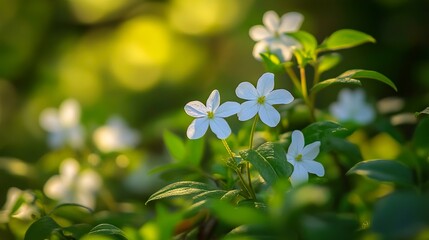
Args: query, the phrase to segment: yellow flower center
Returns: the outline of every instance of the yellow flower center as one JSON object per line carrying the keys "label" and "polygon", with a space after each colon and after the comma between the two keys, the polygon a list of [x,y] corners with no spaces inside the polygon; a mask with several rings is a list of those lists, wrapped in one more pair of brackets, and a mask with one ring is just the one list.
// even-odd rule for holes
{"label": "yellow flower center", "polygon": [[209,119],[213,119],[214,117],[214,113],[212,111],[208,111],[207,114],[207,115]]}
{"label": "yellow flower center", "polygon": [[302,154],[298,154],[295,158],[296,161],[301,161],[302,159]]}
{"label": "yellow flower center", "polygon": [[261,96],[257,99],[257,103],[260,104],[264,104],[265,102],[265,96]]}

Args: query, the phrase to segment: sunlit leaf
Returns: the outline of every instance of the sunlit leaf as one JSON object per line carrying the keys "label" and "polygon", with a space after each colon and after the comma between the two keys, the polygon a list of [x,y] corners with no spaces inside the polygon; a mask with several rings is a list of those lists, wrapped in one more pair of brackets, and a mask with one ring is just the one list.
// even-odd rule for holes
{"label": "sunlit leaf", "polygon": [[360,162],[350,169],[347,173],[348,175],[355,174],[367,177],[371,179],[383,182],[392,182],[401,185],[405,186],[409,186],[413,184],[413,176],[412,172],[408,167],[401,163],[397,161],[393,160],[369,160]]}
{"label": "sunlit leaf", "polygon": [[325,88],[334,84],[343,83],[348,83],[352,84],[361,85],[360,79],[359,81],[355,78],[360,78],[377,80],[386,84],[393,88],[397,92],[397,88],[395,84],[388,78],[384,75],[375,71],[358,69],[352,69],[354,70],[349,70],[343,73],[337,77],[335,78],[322,81],[312,87],[311,92],[315,93]]}
{"label": "sunlit leaf", "polygon": [[186,153],[185,146],[182,140],[177,136],[171,132],[167,130],[165,130],[163,134],[163,136],[164,142],[169,152],[172,156],[175,159],[180,161],[184,159]]}
{"label": "sunlit leaf", "polygon": [[219,199],[224,196],[227,192],[228,191],[222,190],[209,190],[211,191],[206,191],[196,195],[191,198],[196,202],[208,199],[213,199],[211,198]]}
{"label": "sunlit leaf", "polygon": [[284,68],[280,60],[275,54],[269,53],[261,53],[260,55],[264,65],[267,72],[271,72],[276,73],[284,71]]}
{"label": "sunlit leaf", "polygon": [[43,216],[31,224],[25,234],[24,240],[41,240],[50,239],[51,233],[57,230],[57,231],[61,229],[61,226],[49,216]]}
{"label": "sunlit leaf", "polygon": [[294,38],[301,44],[303,49],[308,53],[312,55],[317,46],[317,41],[315,37],[311,34],[307,32],[303,31],[296,31],[298,32],[293,32],[286,34]]}
{"label": "sunlit leaf", "polygon": [[115,226],[110,224],[104,223],[98,225],[91,229],[89,233],[85,236],[84,235],[84,239],[91,239],[93,235],[98,236],[104,236],[109,237],[105,239],[118,240],[127,240],[126,236],[125,235],[122,230]]}
{"label": "sunlit leaf", "polygon": [[278,178],[277,174],[273,167],[264,156],[263,156],[255,150],[251,149],[248,150],[242,151],[241,150],[240,154],[244,160],[249,161],[255,168],[259,173],[264,180],[270,185],[272,185]]}
{"label": "sunlit leaf", "polygon": [[53,214],[56,211],[62,208],[68,208],[66,207],[73,208],[79,208],[84,209],[89,212],[92,213],[93,213],[93,211],[92,209],[82,205],[75,203],[65,203],[58,205],[53,208],[48,214],[49,215]]}
{"label": "sunlit leaf", "polygon": [[350,29],[343,29],[337,31],[333,33],[326,39],[322,43],[317,50],[322,51],[336,50],[354,47],[369,42],[374,43],[377,41],[373,37],[365,33],[358,31]]}
{"label": "sunlit leaf", "polygon": [[147,199],[146,204],[151,201],[169,197],[188,196],[194,196],[210,190],[212,190],[212,188],[208,185],[204,183],[191,181],[182,181],[180,182],[176,182],[168,185],[159,190],[150,196],[148,200]]}
{"label": "sunlit leaf", "polygon": [[418,112],[417,111],[415,115],[418,117],[422,115],[429,115],[429,107],[427,107],[422,111]]}
{"label": "sunlit leaf", "polygon": [[340,61],[341,59],[341,55],[337,53],[327,53],[329,54],[322,55],[318,60],[319,64],[318,65],[318,70],[319,74],[331,69],[337,65]]}

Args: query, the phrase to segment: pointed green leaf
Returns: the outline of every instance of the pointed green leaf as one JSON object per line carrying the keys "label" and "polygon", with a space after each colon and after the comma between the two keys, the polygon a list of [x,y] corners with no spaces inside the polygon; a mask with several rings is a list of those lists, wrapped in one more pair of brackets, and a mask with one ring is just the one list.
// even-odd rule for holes
{"label": "pointed green leaf", "polygon": [[115,226],[110,224],[102,223],[92,228],[88,234],[84,236],[84,239],[91,239],[94,235],[99,236],[104,236],[109,237],[105,239],[116,240],[128,240],[122,230]]}
{"label": "pointed green leaf", "polygon": [[265,67],[266,71],[276,73],[284,71],[284,68],[279,58],[274,54],[267,52],[265,53],[261,53],[260,55],[262,59],[262,61]]}
{"label": "pointed green leaf", "polygon": [[337,31],[333,33],[319,46],[318,50],[321,51],[337,50],[342,49],[354,47],[369,42],[374,43],[377,41],[373,37],[365,33],[358,31],[350,29],[343,29]]}
{"label": "pointed green leaf", "polygon": [[350,169],[346,174],[356,174],[367,177],[374,180],[385,182],[392,182],[400,185],[407,186],[411,186],[413,183],[413,176],[412,172],[408,167],[401,163],[397,161],[393,160],[368,160],[366,161],[360,162]]}
{"label": "pointed green leaf", "polygon": [[171,132],[167,130],[165,130],[163,134],[163,139],[166,146],[169,152],[172,156],[175,159],[180,161],[184,159],[186,153],[185,146],[182,140],[177,136]]}
{"label": "pointed green leaf", "polygon": [[318,60],[319,64],[318,65],[318,70],[319,74],[331,69],[337,65],[341,60],[341,55],[337,53],[327,53],[329,54],[322,55]]}
{"label": "pointed green leaf", "polygon": [[393,88],[397,92],[397,88],[395,84],[388,78],[384,75],[375,71],[358,69],[352,69],[354,70],[349,70],[343,73],[337,77],[333,79],[331,79],[325,80],[317,84],[312,87],[311,92],[314,93],[334,84],[343,83],[349,83],[358,85],[362,85],[361,84],[360,80],[355,79],[357,78],[361,78],[377,80],[386,84]]}
{"label": "pointed green leaf", "polygon": [[201,201],[208,199],[219,199],[224,196],[227,192],[228,191],[222,190],[209,190],[211,191],[206,191],[196,195],[191,198],[196,202]]}
{"label": "pointed green leaf", "polygon": [[418,117],[422,115],[423,114],[429,115],[429,107],[427,107],[422,111],[418,112],[417,111],[415,115]]}
{"label": "pointed green leaf", "polygon": [[212,190],[210,186],[204,183],[191,181],[180,181],[182,182],[178,182],[170,184],[164,187],[153,194],[152,194],[146,202],[146,204],[151,201],[170,197],[185,196],[189,195],[194,196],[210,190]]}
{"label": "pointed green leaf", "polygon": [[61,229],[61,226],[50,217],[48,216],[43,216],[31,224],[29,228],[27,230],[25,234],[24,240],[39,240],[50,239],[51,234],[53,231]]}
{"label": "pointed green leaf", "polygon": [[317,41],[315,37],[311,34],[305,31],[299,31],[286,34],[294,38],[302,45],[303,49],[307,52],[312,52],[316,49],[317,45]]}
{"label": "pointed green leaf", "polygon": [[265,158],[275,171],[278,177],[287,178],[292,174],[293,170],[293,166],[287,161],[286,157],[286,153],[282,146],[279,144],[274,143],[270,142],[267,142],[258,147],[256,151]]}
{"label": "pointed green leaf", "polygon": [[348,136],[353,132],[351,131],[337,123],[330,121],[320,121],[311,124],[302,130],[303,133],[305,137],[305,142],[308,144],[317,141],[321,141],[323,146],[323,144],[327,138],[334,137],[344,138]]}
{"label": "pointed green leaf", "polygon": [[201,139],[189,140],[187,141],[185,146],[186,150],[186,156],[184,162],[192,166],[199,166],[203,156],[204,152],[204,138],[199,138]]}
{"label": "pointed green leaf", "polygon": [[273,167],[265,158],[256,151],[252,149],[248,149],[250,150],[241,151],[240,154],[244,160],[249,161],[255,168],[259,173],[264,180],[270,185],[271,185],[278,179],[277,174]]}

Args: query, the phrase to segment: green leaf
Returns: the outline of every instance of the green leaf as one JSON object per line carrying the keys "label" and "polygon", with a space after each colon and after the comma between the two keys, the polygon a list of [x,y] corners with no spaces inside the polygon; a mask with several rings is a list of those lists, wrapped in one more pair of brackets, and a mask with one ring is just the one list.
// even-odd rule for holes
{"label": "green leaf", "polygon": [[240,152],[240,154],[244,160],[249,161],[255,168],[259,173],[264,180],[270,185],[272,185],[278,178],[277,174],[273,167],[268,161],[266,158],[256,151],[252,149],[248,149],[250,150],[245,150]]}
{"label": "green leaf", "polygon": [[214,199],[209,207],[212,209],[214,215],[215,215],[224,223],[235,225],[249,224],[253,224],[270,225],[270,219],[262,212],[253,207],[244,206],[240,207],[234,206],[227,202],[223,201],[215,201]]}
{"label": "green leaf", "polygon": [[348,165],[346,165],[350,167],[356,163],[362,161],[363,159],[362,155],[358,146],[350,142],[345,139],[336,137],[328,137],[324,142],[324,150],[327,151],[333,150],[334,151],[342,154],[346,156],[348,158],[346,158]]}
{"label": "green leaf", "polygon": [[416,111],[416,115],[415,113],[416,117],[418,117],[422,115],[423,114],[429,115],[429,107],[426,107],[423,111],[417,112]]}
{"label": "green leaf", "polygon": [[164,187],[153,194],[148,199],[145,204],[146,204],[151,201],[160,199],[165,198],[172,197],[185,196],[189,195],[194,196],[210,190],[212,190],[210,186],[204,183],[191,181],[180,181],[182,182],[178,182],[170,184]]}
{"label": "green leaf", "polygon": [[280,60],[276,55],[272,53],[267,52],[265,53],[261,53],[260,55],[264,64],[266,71],[276,73],[285,71],[284,70],[284,68]]}
{"label": "green leaf", "polygon": [[292,174],[293,170],[293,166],[287,161],[286,157],[286,153],[283,147],[279,144],[274,143],[270,142],[267,142],[258,147],[256,151],[266,159],[273,168],[275,171],[278,177],[287,178]]}
{"label": "green leaf", "polygon": [[334,137],[344,138],[348,136],[353,132],[351,131],[337,123],[330,121],[320,121],[311,124],[302,130],[303,134],[305,137],[305,141],[308,145],[309,144],[316,141],[321,141],[323,146],[323,144],[327,138]]}
{"label": "green leaf", "polygon": [[350,29],[343,29],[337,31],[333,33],[326,39],[321,44],[318,49],[320,51],[324,51],[344,49],[353,47],[369,42],[375,43],[377,41],[373,37],[365,33],[358,31]]}
{"label": "green leaf", "polygon": [[418,152],[429,152],[429,142],[428,138],[429,128],[429,118],[424,118],[419,121],[418,125],[417,125],[413,135],[413,144],[415,148],[419,150]]}
{"label": "green leaf", "polygon": [[209,190],[211,191],[206,191],[196,195],[191,198],[196,202],[201,201],[208,199],[220,199],[228,192],[224,190]]}
{"label": "green leaf", "polygon": [[71,207],[84,209],[91,213],[93,213],[93,211],[92,209],[82,205],[75,203],[63,203],[65,204],[61,204],[54,207],[55,208],[51,210],[48,214],[49,215],[51,215],[56,211],[62,208],[64,208]]}
{"label": "green leaf", "polygon": [[355,79],[358,78],[372,79],[377,80],[386,84],[393,88],[397,92],[397,88],[395,84],[388,78],[384,75],[375,71],[358,69],[352,69],[354,70],[349,70],[343,73],[337,77],[332,79],[325,80],[313,86],[311,90],[313,94],[314,93],[334,84],[343,83],[349,83],[353,84],[362,85],[361,84],[360,80]]}
{"label": "green leaf", "polygon": [[318,58],[318,62],[319,62],[318,66],[318,70],[319,74],[331,69],[337,65],[341,60],[341,55],[337,53],[328,53],[330,54],[326,54]]}
{"label": "green leaf", "polygon": [[400,185],[407,186],[411,186],[413,183],[413,178],[412,171],[408,167],[401,163],[397,161],[393,160],[368,160],[366,161],[360,162],[350,169],[346,174],[355,174],[367,177],[374,180],[385,182],[392,182]]}
{"label": "green leaf", "polygon": [[32,223],[28,229],[25,234],[24,240],[41,240],[50,239],[51,233],[57,230],[61,230],[61,226],[50,217],[48,216],[44,216]]}
{"label": "green leaf", "polygon": [[289,33],[286,34],[294,38],[301,44],[303,49],[308,53],[313,53],[317,46],[317,41],[315,37],[311,34],[307,32],[303,31],[299,31],[295,32]]}
{"label": "green leaf", "polygon": [[199,138],[201,139],[189,140],[187,141],[185,146],[186,150],[186,156],[184,161],[186,164],[190,164],[192,166],[199,166],[203,156],[204,152],[204,138]]}
{"label": "green leaf", "polygon": [[167,130],[165,130],[163,134],[163,136],[164,142],[168,150],[174,159],[175,159],[180,161],[184,159],[186,152],[185,146],[182,140],[177,136],[171,132]]}
{"label": "green leaf", "polygon": [[89,233],[85,236],[84,235],[84,239],[89,238],[87,239],[91,239],[94,235],[110,237],[107,239],[120,240],[127,240],[126,236],[125,235],[122,230],[115,226],[110,224],[103,223],[98,225],[91,229]]}

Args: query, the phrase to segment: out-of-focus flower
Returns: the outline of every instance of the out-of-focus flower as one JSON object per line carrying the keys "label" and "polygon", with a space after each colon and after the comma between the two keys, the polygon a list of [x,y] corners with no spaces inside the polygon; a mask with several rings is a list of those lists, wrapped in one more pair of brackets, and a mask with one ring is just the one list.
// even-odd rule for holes
{"label": "out-of-focus flower", "polygon": [[342,89],[339,94],[338,101],[333,103],[329,106],[330,113],[340,122],[353,122],[358,124],[363,125],[367,124],[373,121],[375,117],[375,111],[373,107],[365,101],[365,92],[361,89],[352,90],[350,89]]}
{"label": "out-of-focus flower", "polygon": [[48,138],[48,143],[51,148],[58,148],[68,144],[74,149],[78,149],[83,146],[84,138],[84,133],[83,128],[80,124],[80,106],[78,102],[74,99],[67,99],[60,105],[59,109],[51,108],[44,109],[40,115],[39,121],[42,128],[49,133]]}
{"label": "out-of-focus flower", "polygon": [[291,163],[294,167],[293,173],[290,177],[290,179],[292,186],[296,186],[301,183],[308,182],[308,173],[312,173],[318,176],[323,176],[325,172],[322,164],[315,161],[315,159],[319,153],[320,149],[320,141],[317,141],[305,146],[305,142],[303,133],[298,130],[292,131],[292,140],[286,155],[287,161]]}
{"label": "out-of-focus flower", "polygon": [[74,159],[70,158],[63,161],[60,166],[59,175],[52,176],[44,185],[44,191],[47,196],[62,203],[76,203],[93,209],[95,206],[97,193],[101,187],[102,183],[102,179],[95,171],[88,169],[80,170],[80,164]]}
{"label": "out-of-focus flower", "polygon": [[190,125],[187,130],[187,135],[189,139],[197,139],[203,136],[206,132],[209,126],[219,139],[225,139],[231,134],[231,130],[228,124],[224,118],[228,117],[235,114],[239,112],[240,108],[240,104],[235,102],[226,102],[220,105],[220,95],[218,90],[213,90],[208,99],[205,105],[199,101],[192,101],[186,104],[184,108],[185,112],[190,116],[195,117],[195,118]]}
{"label": "out-of-focus flower", "polygon": [[2,211],[0,211],[0,223],[4,222],[8,222],[10,218],[17,218],[23,220],[32,220],[40,215],[40,211],[35,204],[35,195],[28,191],[24,191],[15,187],[11,187],[8,191],[5,205],[3,207]]}
{"label": "out-of-focus flower", "polygon": [[303,15],[297,12],[291,12],[284,14],[280,19],[276,12],[272,11],[269,11],[264,14],[263,19],[264,26],[260,25],[254,26],[250,29],[249,34],[252,39],[257,42],[254,47],[253,52],[253,56],[260,61],[261,57],[260,54],[268,51],[277,55],[282,62],[291,60],[294,48],[301,47],[300,43],[293,38],[284,34],[298,31],[304,19]]}
{"label": "out-of-focus flower", "polygon": [[113,116],[108,120],[107,124],[96,129],[93,136],[93,140],[99,149],[104,152],[118,151],[126,149],[135,147],[139,143],[140,139],[139,133],[135,130],[128,127],[126,123],[121,117],[117,116]]}
{"label": "out-of-focus flower", "polygon": [[236,89],[236,94],[239,98],[249,100],[241,104],[238,116],[240,121],[245,121],[253,117],[258,113],[262,122],[271,127],[275,127],[280,121],[280,113],[271,105],[278,104],[286,104],[291,103],[294,99],[290,92],[284,89],[280,89],[274,90],[274,74],[270,73],[264,73],[258,80],[256,89],[250,82],[241,82]]}

